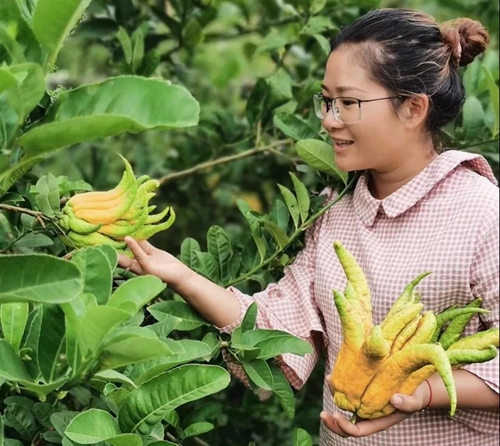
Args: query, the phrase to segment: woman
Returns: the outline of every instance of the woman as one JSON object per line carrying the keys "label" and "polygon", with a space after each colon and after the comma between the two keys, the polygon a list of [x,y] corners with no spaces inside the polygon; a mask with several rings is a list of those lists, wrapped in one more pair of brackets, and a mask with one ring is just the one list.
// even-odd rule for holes
{"label": "woman", "polygon": [[[438,312],[453,304],[463,305],[476,297],[483,297],[483,306],[492,312],[475,319],[468,326],[466,334],[498,325],[498,244],[499,196],[495,177],[482,156],[452,150],[441,153],[437,137],[439,129],[457,116],[464,99],[464,91],[458,68],[469,63],[487,47],[488,33],[477,21],[462,19],[439,26],[427,15],[410,10],[384,9],[372,11],[343,29],[333,41],[320,94],[315,97],[316,113],[332,139],[338,167],[346,171],[364,171],[352,195],[345,197],[325,214],[306,235],[306,246],[280,282],[251,297],[233,288],[225,290],[196,274],[172,256],[144,242],[126,241],[136,260],[120,257],[120,264],[139,274],[156,274],[215,325],[228,333],[236,327],[249,304],[256,300],[259,310],[257,325],[261,328],[283,329],[308,340],[315,346],[315,353],[304,357],[283,354],[281,365],[291,383],[298,389],[307,380],[322,348],[327,350],[327,373],[332,368],[342,340],[339,320],[332,299],[332,289],[343,290],[347,281],[332,248],[332,240],[339,240],[357,258],[369,281],[372,297],[374,323],[379,323],[405,285],[422,271],[434,272],[419,284],[424,307]],[[336,408],[325,379],[321,437],[321,445],[489,445],[498,444],[499,371],[497,359],[488,363],[471,365],[454,371],[458,397],[458,410],[453,420],[448,417],[449,399],[439,375],[434,375],[410,396],[394,395],[390,402],[399,410],[383,419],[359,421],[355,426],[347,421],[348,414]],[[328,200],[335,199],[336,192],[329,191]]]}

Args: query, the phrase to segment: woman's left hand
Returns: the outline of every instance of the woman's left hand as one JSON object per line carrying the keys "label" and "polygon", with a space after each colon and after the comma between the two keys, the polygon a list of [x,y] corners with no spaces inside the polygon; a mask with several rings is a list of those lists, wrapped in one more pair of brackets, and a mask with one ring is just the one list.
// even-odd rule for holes
{"label": "woman's left hand", "polygon": [[[331,431],[340,436],[345,438],[350,436],[357,437],[364,437],[387,429],[404,420],[413,414],[425,408],[429,399],[429,390],[427,385],[424,381],[415,391],[412,395],[396,394],[391,397],[390,402],[397,410],[391,414],[387,416],[371,420],[361,420],[353,424],[340,413],[331,414],[325,411],[321,412],[320,417],[325,424]],[[334,390],[330,384],[331,380],[330,375],[326,378],[333,396]]]}

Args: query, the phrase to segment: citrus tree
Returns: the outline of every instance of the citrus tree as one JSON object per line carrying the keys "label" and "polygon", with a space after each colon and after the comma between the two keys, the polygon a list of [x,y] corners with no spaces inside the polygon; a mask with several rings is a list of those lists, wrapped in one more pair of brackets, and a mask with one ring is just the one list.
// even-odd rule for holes
{"label": "citrus tree", "polygon": [[[74,193],[110,187],[120,174],[119,161],[111,152],[123,153],[139,173],[158,178],[162,186],[156,198],[176,208],[177,224],[156,239],[158,244],[178,253],[181,261],[222,286],[234,285],[250,293],[279,278],[302,245],[303,232],[334,203],[324,206],[320,191],[327,185],[337,189],[341,199],[357,179],[337,170],[328,138],[311,109],[311,97],[317,90],[332,33],[378,3],[368,1],[360,6],[323,0],[265,1],[159,1],[155,2],[54,0],[0,2],[0,336],[0,442],[8,446],[54,444],[150,445],[195,444],[226,445],[291,443],[291,427],[316,428],[323,379],[312,380],[317,392],[295,394],[273,359],[284,353],[308,354],[310,345],[284,332],[255,329],[256,306],[251,306],[240,328],[230,336],[220,333],[155,277],[136,277],[117,267],[117,251],[108,245],[76,250],[61,243],[64,232],[59,223],[64,204]],[[465,71],[467,98],[461,117],[442,132],[447,144],[485,154],[498,176],[498,57],[492,50]],[[230,380],[222,354],[243,367],[251,392],[242,392],[243,385]],[[306,445],[316,441],[300,428],[293,433],[293,444]],[[271,404],[258,403],[263,394],[274,395]],[[282,425],[278,433],[256,427]],[[93,63],[87,68],[81,62],[86,52]],[[302,417],[293,417],[302,408]]]}

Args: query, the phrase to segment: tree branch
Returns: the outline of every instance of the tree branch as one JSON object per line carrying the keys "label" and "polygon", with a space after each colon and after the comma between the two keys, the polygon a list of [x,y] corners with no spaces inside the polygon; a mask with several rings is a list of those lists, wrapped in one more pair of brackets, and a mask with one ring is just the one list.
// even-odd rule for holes
{"label": "tree branch", "polygon": [[293,142],[290,138],[285,140],[281,140],[265,146],[255,147],[244,152],[219,158],[211,161],[204,162],[185,170],[166,175],[160,178],[159,181],[161,185],[202,171],[207,170],[215,166],[231,162],[251,156],[263,152],[269,151],[278,146],[290,144]]}
{"label": "tree branch", "polygon": [[44,229],[46,228],[45,224],[43,220],[51,221],[51,219],[39,211],[35,211],[28,209],[20,207],[4,204],[0,204],[0,210],[3,209],[9,211],[17,212],[20,213],[24,213],[32,216],[35,217]]}

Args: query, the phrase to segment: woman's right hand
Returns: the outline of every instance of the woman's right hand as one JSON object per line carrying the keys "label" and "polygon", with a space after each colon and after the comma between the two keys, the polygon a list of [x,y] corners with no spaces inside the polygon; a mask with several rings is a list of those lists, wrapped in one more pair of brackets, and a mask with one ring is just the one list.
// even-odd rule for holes
{"label": "woman's right hand", "polygon": [[126,237],[125,241],[128,247],[134,256],[134,259],[120,253],[118,262],[120,266],[140,275],[147,274],[155,275],[165,282],[174,290],[183,284],[187,282],[193,271],[173,256],[167,252],[156,248],[147,241],[138,242],[131,237]]}

